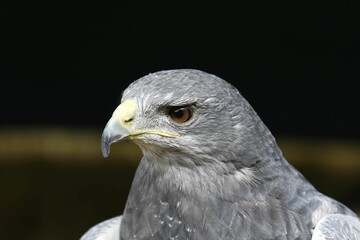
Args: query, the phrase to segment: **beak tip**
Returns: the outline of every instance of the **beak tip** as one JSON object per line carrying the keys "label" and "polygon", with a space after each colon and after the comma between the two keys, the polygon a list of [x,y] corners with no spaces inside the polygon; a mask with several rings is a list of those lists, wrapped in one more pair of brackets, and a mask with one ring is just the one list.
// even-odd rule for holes
{"label": "beak tip", "polygon": [[106,134],[104,134],[102,139],[102,143],[101,148],[103,157],[106,158],[109,156],[110,152],[110,139],[108,137],[104,136]]}
{"label": "beak tip", "polygon": [[102,154],[104,158],[108,158],[110,151],[108,150],[104,150],[103,148],[102,153]]}

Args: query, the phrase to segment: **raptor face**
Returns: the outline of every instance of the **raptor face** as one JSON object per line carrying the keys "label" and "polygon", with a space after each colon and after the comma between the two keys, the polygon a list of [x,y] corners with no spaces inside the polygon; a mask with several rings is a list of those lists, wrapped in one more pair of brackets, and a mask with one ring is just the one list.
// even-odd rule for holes
{"label": "raptor face", "polygon": [[[166,71],[146,76],[131,84],[124,92],[122,102],[114,112],[103,133],[102,148],[105,157],[109,154],[111,143],[124,139],[131,139],[140,146],[145,156],[156,155],[160,158],[181,153],[187,155],[196,164],[201,164],[205,162],[218,161],[236,154],[234,144],[239,143],[241,138],[246,137],[245,132],[250,126],[246,126],[252,121],[246,119],[249,114],[244,114],[251,109],[235,88],[221,79],[209,74],[200,71],[188,70],[180,71]],[[174,156],[167,159],[171,162]]]}

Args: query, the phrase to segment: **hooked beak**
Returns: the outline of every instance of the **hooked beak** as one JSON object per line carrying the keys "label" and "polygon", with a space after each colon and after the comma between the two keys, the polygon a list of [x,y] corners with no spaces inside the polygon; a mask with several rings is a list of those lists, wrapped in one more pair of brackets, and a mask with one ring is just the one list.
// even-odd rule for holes
{"label": "hooked beak", "polygon": [[133,100],[127,100],[118,106],[114,112],[111,118],[106,125],[103,132],[102,137],[102,153],[105,158],[109,156],[110,150],[110,145],[115,142],[126,139],[131,133],[131,129],[130,131],[132,121],[134,120],[137,109],[136,102]]}
{"label": "hooked beak", "polygon": [[109,156],[110,150],[110,145],[115,142],[125,139],[129,136],[130,132],[127,128],[123,126],[120,122],[115,119],[111,118],[107,124],[106,125],[102,135],[102,153],[105,158]]}

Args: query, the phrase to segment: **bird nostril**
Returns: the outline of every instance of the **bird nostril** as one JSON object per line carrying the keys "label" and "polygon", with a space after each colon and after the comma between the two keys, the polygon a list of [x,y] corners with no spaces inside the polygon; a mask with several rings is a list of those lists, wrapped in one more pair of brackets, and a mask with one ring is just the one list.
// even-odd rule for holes
{"label": "bird nostril", "polygon": [[124,123],[128,123],[134,120],[132,119],[134,118],[132,118],[124,120]]}

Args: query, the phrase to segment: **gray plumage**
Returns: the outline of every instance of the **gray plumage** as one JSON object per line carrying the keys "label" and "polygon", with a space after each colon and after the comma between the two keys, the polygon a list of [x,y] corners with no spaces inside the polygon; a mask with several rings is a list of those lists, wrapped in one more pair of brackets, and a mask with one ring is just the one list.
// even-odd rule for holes
{"label": "gray plumage", "polygon": [[[137,169],[121,221],[120,239],[208,239],[311,239],[315,226],[327,214],[338,214],[354,216],[354,222],[359,222],[354,213],[342,204],[320,193],[293,167],[285,160],[273,136],[238,90],[225,81],[213,75],[201,71],[188,69],[163,71],[150,74],[135,81],[123,92],[122,102],[132,99],[137,103],[137,114],[123,122],[131,121],[131,130],[154,129],[158,131],[179,135],[179,137],[170,137],[149,133],[139,134],[131,138],[141,149],[144,155]],[[193,118],[182,124],[172,121],[168,114],[170,106],[190,106],[193,111]],[[107,154],[111,143],[120,140],[119,134],[109,135],[109,123],[103,136],[103,152]]]}

